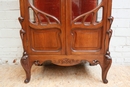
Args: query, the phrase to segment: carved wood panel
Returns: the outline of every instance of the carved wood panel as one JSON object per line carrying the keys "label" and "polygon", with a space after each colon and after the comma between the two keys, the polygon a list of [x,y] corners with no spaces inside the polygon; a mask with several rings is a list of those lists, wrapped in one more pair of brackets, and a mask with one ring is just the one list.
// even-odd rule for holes
{"label": "carved wood panel", "polygon": [[32,51],[37,52],[51,52],[51,51],[55,52],[60,51],[62,47],[61,46],[62,42],[61,44],[61,36],[60,38],[61,31],[58,29],[45,29],[41,30],[35,29],[31,29],[31,38],[30,36],[31,40],[31,43]]}
{"label": "carved wood panel", "polygon": [[85,51],[89,50],[87,51],[94,50],[100,50],[101,49],[102,35],[102,28],[100,29],[101,28],[97,29],[74,29],[72,32],[72,41],[71,39],[72,43],[72,49],[75,50],[87,50]]}
{"label": "carved wood panel", "polygon": [[64,54],[64,48],[66,47],[62,47],[66,44],[64,42],[65,34],[66,33],[62,33],[65,31],[65,24],[61,24],[65,19],[66,18],[62,15],[61,14],[63,11],[63,7],[60,6],[63,5],[63,1],[62,3],[61,0],[27,0],[28,3],[26,9],[28,9],[27,14],[28,14],[27,18],[28,16],[28,29],[27,35],[28,33],[28,48],[30,53],[35,54]]}
{"label": "carved wood panel", "polygon": [[[98,54],[102,53],[104,49],[104,44],[103,46],[105,39],[105,35],[103,34],[106,30],[105,21],[104,23],[106,15],[104,15],[106,11],[105,3],[107,3],[103,0],[70,0],[72,1],[67,1],[71,3],[66,7],[71,7],[69,11],[66,12],[71,15],[67,15],[70,19],[71,21],[68,20],[67,23],[68,24],[67,28],[67,33],[71,32],[72,33],[68,34],[71,38],[67,39],[69,40],[67,41],[71,43],[66,43],[70,46],[68,49],[68,54],[82,54],[89,53],[87,54],[94,52]],[[79,11],[74,11],[77,10],[78,10]],[[76,8],[77,5],[77,9]]]}

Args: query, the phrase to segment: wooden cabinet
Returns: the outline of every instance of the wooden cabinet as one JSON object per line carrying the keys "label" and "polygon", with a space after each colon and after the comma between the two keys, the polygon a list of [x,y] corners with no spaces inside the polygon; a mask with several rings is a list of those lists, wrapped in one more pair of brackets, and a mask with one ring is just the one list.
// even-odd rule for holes
{"label": "wooden cabinet", "polygon": [[26,76],[25,83],[28,83],[30,81],[31,73],[31,68],[33,64],[38,65],[42,65],[44,62],[49,61],[54,64],[62,66],[70,66],[78,64],[87,61],[91,64],[89,65],[95,65],[100,64],[102,71],[102,79],[104,83],[108,82],[106,78],[107,74],[108,71],[111,65],[112,60],[110,56],[109,47],[109,43],[112,33],[111,26],[113,19],[111,15],[111,8],[112,0],[20,0],[20,5],[21,17],[19,17],[19,20],[21,24],[22,28],[20,31],[21,38],[23,43],[23,48],[24,50],[23,55],[21,59],[21,63],[26,73]]}

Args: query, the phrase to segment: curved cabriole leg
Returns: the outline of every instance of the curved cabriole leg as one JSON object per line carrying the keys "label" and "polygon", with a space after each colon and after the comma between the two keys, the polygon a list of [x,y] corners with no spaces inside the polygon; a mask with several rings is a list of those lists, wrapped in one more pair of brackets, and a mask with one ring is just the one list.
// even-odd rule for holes
{"label": "curved cabriole leg", "polygon": [[26,73],[26,80],[25,78],[24,82],[27,83],[30,81],[31,75],[31,68],[33,64],[32,62],[29,62],[29,59],[27,54],[26,53],[25,51],[21,59],[21,64]]}
{"label": "curved cabriole leg", "polygon": [[110,56],[111,55],[105,55],[105,57],[104,62],[100,63],[100,65],[102,69],[102,79],[104,83],[108,83],[107,76],[107,74],[112,62],[112,60]]}

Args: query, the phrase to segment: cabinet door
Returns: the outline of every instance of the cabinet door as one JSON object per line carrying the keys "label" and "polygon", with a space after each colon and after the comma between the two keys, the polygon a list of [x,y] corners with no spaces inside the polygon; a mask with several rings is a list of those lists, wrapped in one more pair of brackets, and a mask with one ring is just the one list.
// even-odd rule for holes
{"label": "cabinet door", "polygon": [[67,11],[66,11],[68,15],[67,16],[66,22],[67,26],[67,36],[71,37],[69,38],[68,38],[67,42],[68,46],[67,50],[68,54],[94,54],[92,53],[98,54],[103,53],[104,47],[104,40],[106,28],[105,26],[106,24],[106,13],[107,6],[105,6],[106,0],[68,0],[67,3]]}
{"label": "cabinet door", "polygon": [[28,48],[30,51],[30,53],[37,54],[64,54],[65,45],[64,41],[65,35],[66,34],[62,32],[65,32],[64,26],[65,19],[65,15],[60,15],[63,14],[64,14],[64,1],[60,0],[27,0],[28,2],[28,10],[29,14],[28,21],[28,33],[27,31],[28,37]]}

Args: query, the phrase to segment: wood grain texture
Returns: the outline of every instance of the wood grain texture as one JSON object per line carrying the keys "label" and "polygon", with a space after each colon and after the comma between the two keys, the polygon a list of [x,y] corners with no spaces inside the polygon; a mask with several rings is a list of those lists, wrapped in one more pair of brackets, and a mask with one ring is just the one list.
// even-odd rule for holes
{"label": "wood grain texture", "polygon": [[[104,83],[107,83],[107,74],[112,62],[112,59],[110,55],[109,46],[110,41],[112,33],[111,25],[113,21],[113,17],[111,15],[111,0],[103,0],[99,3],[98,4],[98,0],[19,0],[20,2],[20,7],[21,17],[19,17],[19,20],[22,28],[20,31],[20,33],[23,44],[24,51],[21,59],[21,63],[26,73],[26,76],[25,83],[29,83],[31,76],[31,68],[33,64],[40,66],[41,65],[48,61],[54,64],[61,66],[71,66],[79,64],[85,62],[89,62],[91,66],[92,65],[97,65],[98,63],[101,67],[102,71],[102,79]],[[100,21],[97,20],[98,15],[98,11],[102,8],[102,16]]]}

